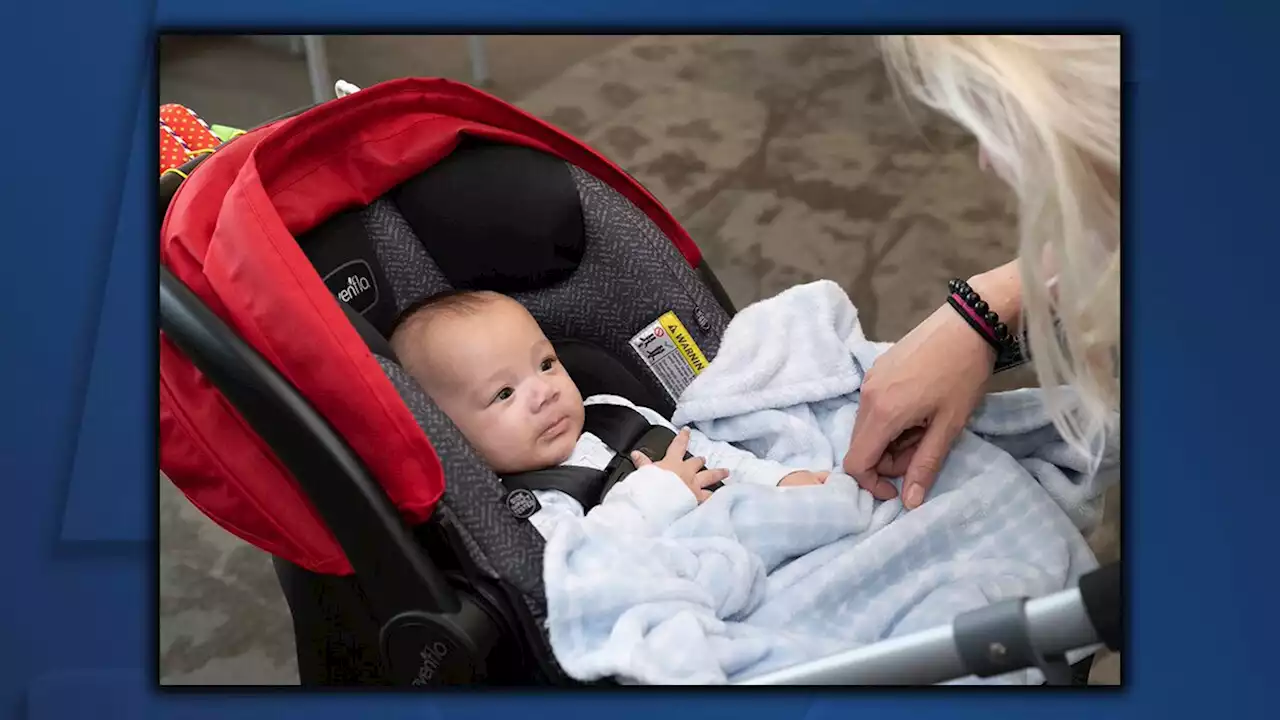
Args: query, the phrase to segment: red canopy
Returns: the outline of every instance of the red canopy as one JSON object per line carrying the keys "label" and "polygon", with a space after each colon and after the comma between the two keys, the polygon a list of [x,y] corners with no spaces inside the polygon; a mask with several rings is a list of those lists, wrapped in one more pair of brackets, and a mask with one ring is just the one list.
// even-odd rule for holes
{"label": "red canopy", "polygon": [[[576,139],[498,99],[467,86],[440,79],[404,79],[377,85],[251,132],[223,146],[185,180],[172,201],[160,234],[160,261],[297,387],[363,460],[409,523],[428,519],[446,484],[436,452],[294,239],[340,211],[365,205],[448,155],[464,134],[541,149],[585,169],[626,196],[653,220],[693,266],[701,260],[697,247],[672,216],[630,176]],[[315,572],[348,575],[352,570],[342,551],[296,483],[267,446],[163,334],[160,339],[160,468],[198,508],[220,525],[255,546]]]}

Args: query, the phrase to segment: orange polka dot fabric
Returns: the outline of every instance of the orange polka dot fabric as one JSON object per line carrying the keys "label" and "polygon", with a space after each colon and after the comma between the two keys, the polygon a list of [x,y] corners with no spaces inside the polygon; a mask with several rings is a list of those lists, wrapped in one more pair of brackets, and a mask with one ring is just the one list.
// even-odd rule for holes
{"label": "orange polka dot fabric", "polygon": [[179,167],[187,162],[193,154],[212,149],[219,145],[220,141],[205,122],[195,113],[181,104],[165,104],[160,107],[159,118],[159,153],[160,173]]}

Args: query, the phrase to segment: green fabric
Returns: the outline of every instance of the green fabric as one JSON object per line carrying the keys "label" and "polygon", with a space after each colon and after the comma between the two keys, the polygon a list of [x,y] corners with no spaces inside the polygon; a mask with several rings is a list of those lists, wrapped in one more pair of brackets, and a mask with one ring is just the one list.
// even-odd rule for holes
{"label": "green fabric", "polygon": [[215,136],[222,142],[226,142],[236,135],[240,134],[242,131],[238,129],[227,126],[215,124],[210,124],[210,129]]}

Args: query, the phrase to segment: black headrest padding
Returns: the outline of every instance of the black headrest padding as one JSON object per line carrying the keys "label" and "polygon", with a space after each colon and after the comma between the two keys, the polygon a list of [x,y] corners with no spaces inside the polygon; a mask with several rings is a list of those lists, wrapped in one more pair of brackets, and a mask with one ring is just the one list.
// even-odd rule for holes
{"label": "black headrest padding", "polygon": [[600,394],[609,394],[621,396],[638,405],[649,408],[668,417],[674,412],[674,406],[666,395],[658,395],[642,382],[614,356],[602,348],[586,341],[567,339],[556,339],[552,341],[561,363],[575,383],[584,398]]}
{"label": "black headrest padding", "polygon": [[335,215],[312,230],[297,238],[299,245],[337,300],[352,309],[384,336],[388,333],[396,316],[396,302],[359,210],[349,210]]}
{"label": "black headrest padding", "polygon": [[526,147],[468,140],[431,168],[388,193],[437,266],[455,289],[486,289],[506,293],[538,289],[563,280],[577,268],[585,249],[585,234],[579,195],[567,165],[560,159]]}

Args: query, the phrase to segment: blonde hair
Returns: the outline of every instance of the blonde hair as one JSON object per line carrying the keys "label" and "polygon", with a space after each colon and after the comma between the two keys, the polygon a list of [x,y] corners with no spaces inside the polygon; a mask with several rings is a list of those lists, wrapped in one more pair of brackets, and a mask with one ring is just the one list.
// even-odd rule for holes
{"label": "blonde hair", "polygon": [[[948,115],[972,132],[1000,175],[1012,186],[1019,203],[1019,265],[1023,283],[1022,319],[1038,379],[1048,391],[1048,403],[1058,429],[1075,445],[1099,460],[1107,434],[1117,419],[1120,403],[1120,90],[1120,36],[936,36],[886,36],[880,43],[895,81],[924,103]],[[1053,390],[1065,385],[1073,388],[1073,402]]]}

